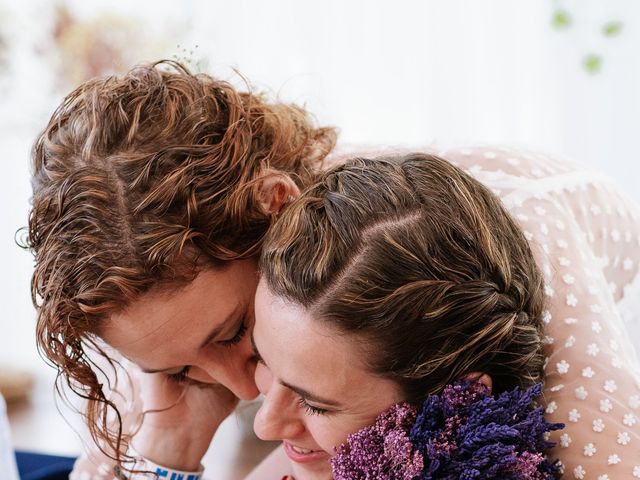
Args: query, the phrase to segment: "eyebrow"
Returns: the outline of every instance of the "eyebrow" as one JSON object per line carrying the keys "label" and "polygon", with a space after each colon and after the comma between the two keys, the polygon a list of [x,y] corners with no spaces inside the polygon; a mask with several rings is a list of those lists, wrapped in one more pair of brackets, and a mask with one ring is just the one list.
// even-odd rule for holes
{"label": "eyebrow", "polygon": [[[242,304],[237,304],[233,311],[227,316],[223,322],[212,329],[198,348],[201,349],[207,345],[215,338],[221,334],[224,330],[228,329],[228,325],[239,317],[242,309]],[[142,372],[147,373],[161,373],[176,369],[181,369],[185,366],[170,367],[161,369],[153,369],[141,368]]]}
{"label": "eyebrow", "polygon": [[[334,401],[323,398],[304,389],[291,384],[281,379],[278,379],[279,383],[289,389],[293,391],[302,397],[315,403],[319,403],[325,405],[335,407],[341,407],[341,405]],[[251,344],[254,355],[258,361],[262,362],[266,367],[266,361],[265,363],[259,352],[255,343],[253,331],[250,336]]]}
{"label": "eyebrow", "polygon": [[171,368],[161,369],[153,369],[141,368],[141,370],[142,372],[151,374],[154,373],[161,373],[166,372],[175,368],[179,368],[177,367],[169,367]]}

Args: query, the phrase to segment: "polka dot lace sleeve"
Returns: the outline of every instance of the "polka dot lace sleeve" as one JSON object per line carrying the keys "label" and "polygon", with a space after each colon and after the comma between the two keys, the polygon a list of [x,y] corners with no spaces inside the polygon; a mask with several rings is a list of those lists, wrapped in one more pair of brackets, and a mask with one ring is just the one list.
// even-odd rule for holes
{"label": "polka dot lace sleeve", "polygon": [[580,171],[568,164],[535,154],[524,154],[508,149],[473,148],[447,152],[443,156],[467,169],[500,196],[522,227],[535,253],[546,280],[547,309],[544,313],[547,358],[544,402],[548,420],[566,423],[566,428],[550,437],[557,445],[550,454],[564,464],[564,478],[608,480],[640,478],[640,369],[634,345],[640,338],[638,319],[640,312],[640,208],[622,195],[607,179]]}

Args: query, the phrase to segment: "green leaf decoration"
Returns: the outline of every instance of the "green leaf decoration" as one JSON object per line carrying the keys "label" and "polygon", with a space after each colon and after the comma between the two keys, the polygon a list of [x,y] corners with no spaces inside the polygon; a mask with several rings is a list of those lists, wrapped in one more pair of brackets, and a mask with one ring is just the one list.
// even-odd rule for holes
{"label": "green leaf decoration", "polygon": [[616,36],[621,33],[623,27],[623,23],[619,21],[610,21],[603,26],[602,31],[603,35],[607,37],[612,37]]}
{"label": "green leaf decoration", "polygon": [[557,29],[566,29],[571,25],[572,21],[571,17],[568,12],[564,10],[559,9],[554,12],[552,20],[552,26]]}
{"label": "green leaf decoration", "polygon": [[601,69],[602,65],[602,57],[596,54],[589,54],[584,58],[583,62],[583,66],[588,73],[594,74],[598,73]]}

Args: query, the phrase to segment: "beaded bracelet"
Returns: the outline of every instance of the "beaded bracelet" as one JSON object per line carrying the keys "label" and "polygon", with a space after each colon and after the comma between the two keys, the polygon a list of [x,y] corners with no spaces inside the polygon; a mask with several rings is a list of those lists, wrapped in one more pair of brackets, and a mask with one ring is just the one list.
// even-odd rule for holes
{"label": "beaded bracelet", "polygon": [[[182,471],[173,469],[163,466],[143,457],[132,449],[130,448],[128,454],[134,460],[122,463],[126,466],[126,469],[119,465],[114,467],[114,473],[119,480],[139,480],[151,478],[153,479],[174,480],[202,480],[202,476],[205,468],[201,465],[199,471]],[[128,473],[135,470],[135,473]]]}

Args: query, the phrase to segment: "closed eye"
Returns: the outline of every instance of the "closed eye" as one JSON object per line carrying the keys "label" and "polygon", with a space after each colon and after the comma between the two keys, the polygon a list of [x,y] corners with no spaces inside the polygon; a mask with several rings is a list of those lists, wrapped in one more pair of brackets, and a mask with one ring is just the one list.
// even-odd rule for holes
{"label": "closed eye", "polygon": [[306,413],[309,415],[323,415],[329,412],[328,411],[328,410],[313,406],[308,403],[305,398],[300,396],[298,400],[298,403],[300,407],[305,409]]}
{"label": "closed eye", "polygon": [[247,319],[246,314],[238,329],[232,338],[227,340],[222,341],[218,342],[225,347],[230,347],[235,345],[239,343],[243,338],[248,330]]}
{"label": "closed eye", "polygon": [[183,369],[176,373],[167,374],[168,377],[172,380],[178,383],[183,383],[187,378],[191,366],[185,366]]}
{"label": "closed eye", "polygon": [[[305,395],[308,393],[303,390],[281,381],[280,383],[294,392],[298,397],[298,405],[305,410],[308,415],[324,415],[336,412],[333,410],[325,409],[309,404]],[[250,336],[250,337],[254,360],[268,368],[269,368],[261,356],[257,348],[253,335]]]}

